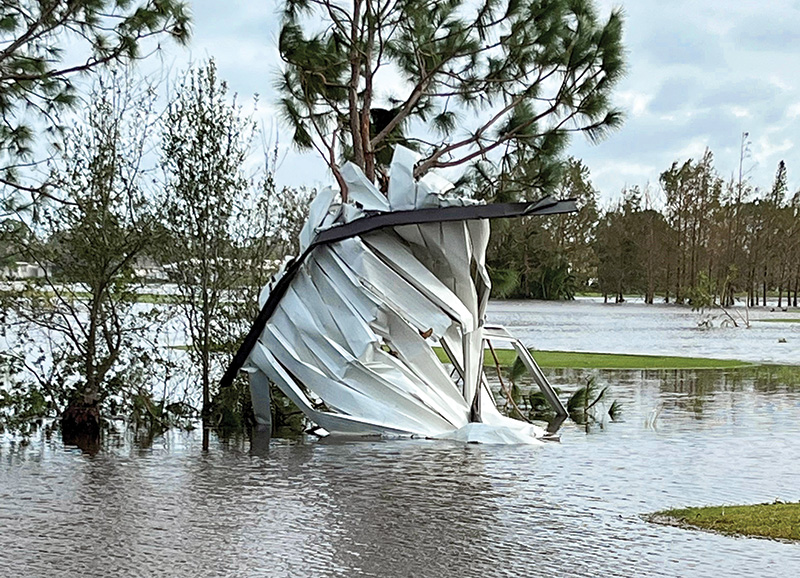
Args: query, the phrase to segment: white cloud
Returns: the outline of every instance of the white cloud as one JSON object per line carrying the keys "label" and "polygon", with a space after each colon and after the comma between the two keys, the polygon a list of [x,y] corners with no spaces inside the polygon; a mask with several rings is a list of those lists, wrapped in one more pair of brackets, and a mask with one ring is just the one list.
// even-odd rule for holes
{"label": "white cloud", "polygon": [[766,134],[756,138],[753,145],[753,159],[760,165],[777,166],[779,156],[786,152],[791,151],[794,147],[793,141],[787,137],[782,137],[778,135]]}
{"label": "white cloud", "polygon": [[795,102],[788,107],[786,112],[787,112],[786,116],[790,119],[794,119],[800,117],[800,102]]}
{"label": "white cloud", "polygon": [[675,160],[681,159],[681,160],[690,158],[697,159],[703,155],[708,147],[708,143],[707,139],[701,138],[694,138],[674,152]]}
{"label": "white cloud", "polygon": [[654,95],[635,91],[626,91],[622,92],[619,92],[616,99],[620,106],[628,110],[630,115],[637,117],[643,115],[647,110],[648,105],[653,100],[653,96]]}

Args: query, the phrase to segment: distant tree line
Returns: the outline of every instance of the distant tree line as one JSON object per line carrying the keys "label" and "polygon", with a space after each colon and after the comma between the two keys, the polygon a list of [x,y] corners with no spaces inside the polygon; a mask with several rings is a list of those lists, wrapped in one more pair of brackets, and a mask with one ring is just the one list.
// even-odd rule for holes
{"label": "distant tree line", "polygon": [[725,181],[714,168],[712,152],[708,151],[700,158],[677,162],[661,173],[657,188],[632,186],[623,191],[621,199],[602,211],[598,205],[599,192],[591,185],[588,169],[577,159],[568,159],[556,192],[558,196],[578,198],[580,213],[524,222],[504,223],[496,227],[489,254],[496,297],[517,298],[569,299],[579,292],[599,292],[608,300],[623,301],[625,295],[638,294],[649,304],[661,297],[665,302],[685,303],[697,301],[698,291],[709,292],[718,305],[729,306],[740,296],[750,305],[766,305],[769,294],[777,297],[778,306],[797,306],[800,287],[800,193],[788,191],[786,164],[780,161],[773,184],[759,188],[746,181]]}

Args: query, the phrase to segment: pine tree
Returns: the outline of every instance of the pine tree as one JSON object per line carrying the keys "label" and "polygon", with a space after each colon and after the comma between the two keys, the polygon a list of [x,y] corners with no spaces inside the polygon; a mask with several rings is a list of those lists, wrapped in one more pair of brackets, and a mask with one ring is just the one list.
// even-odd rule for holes
{"label": "pine tree", "polygon": [[774,182],[771,191],[770,200],[777,206],[781,206],[785,199],[786,194],[788,190],[787,175],[786,165],[783,159],[779,163]]}
{"label": "pine tree", "polygon": [[[31,155],[33,138],[42,121],[48,130],[58,125],[57,115],[59,111],[76,103],[74,76],[111,63],[133,60],[140,57],[142,44],[149,38],[167,35],[180,42],[187,41],[189,33],[189,13],[184,3],[177,0],[147,0],[140,2],[113,0],[10,0],[3,2],[0,19],[0,113],[3,121],[0,126],[0,183],[20,187],[20,176],[17,170],[18,158]],[[69,41],[69,52],[64,48]],[[34,186],[32,192],[40,188]]]}
{"label": "pine tree", "polygon": [[615,9],[605,21],[599,18],[591,0],[535,0],[511,1],[355,0],[347,5],[319,0],[287,0],[278,46],[284,65],[279,85],[283,115],[294,130],[294,144],[303,149],[315,149],[326,161],[346,196],[346,187],[338,169],[344,160],[354,161],[372,181],[382,176],[385,149],[400,141],[418,149],[423,156],[416,167],[416,177],[434,168],[447,168],[484,160],[499,166],[536,166],[562,152],[571,132],[581,132],[594,140],[621,123],[621,113],[610,104],[611,90],[624,73],[621,12]]}

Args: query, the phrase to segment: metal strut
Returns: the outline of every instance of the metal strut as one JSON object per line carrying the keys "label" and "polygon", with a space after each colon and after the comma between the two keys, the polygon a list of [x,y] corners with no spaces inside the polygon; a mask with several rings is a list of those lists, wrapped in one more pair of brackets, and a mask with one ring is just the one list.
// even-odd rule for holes
{"label": "metal strut", "polygon": [[563,418],[568,417],[568,412],[552,386],[547,379],[544,373],[533,358],[528,350],[519,339],[510,334],[503,326],[484,326],[484,339],[501,341],[511,343],[521,360],[533,377],[534,380],[557,415]]}

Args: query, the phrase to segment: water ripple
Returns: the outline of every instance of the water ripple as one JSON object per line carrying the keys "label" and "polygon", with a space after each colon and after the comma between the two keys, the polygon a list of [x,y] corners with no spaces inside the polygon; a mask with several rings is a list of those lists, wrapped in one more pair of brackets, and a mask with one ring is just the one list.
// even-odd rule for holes
{"label": "water ripple", "polygon": [[[765,387],[753,379],[730,380],[724,372],[597,372],[596,377],[612,385],[613,396],[622,401],[625,420],[588,433],[574,424],[563,427],[562,442],[538,447],[492,447],[428,441],[291,442],[262,440],[213,444],[210,453],[201,452],[198,434],[171,432],[147,450],[122,443],[92,457],[45,440],[28,447],[0,447],[0,576],[148,576],[462,577],[555,575],[564,577],[737,576],[759,577],[792,576],[800,566],[800,545],[728,537],[648,524],[641,515],[674,506],[800,500],[800,392],[780,384]],[[583,375],[560,371],[552,377],[562,388],[582,382]],[[656,407],[657,419],[647,422]]]}

